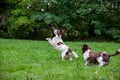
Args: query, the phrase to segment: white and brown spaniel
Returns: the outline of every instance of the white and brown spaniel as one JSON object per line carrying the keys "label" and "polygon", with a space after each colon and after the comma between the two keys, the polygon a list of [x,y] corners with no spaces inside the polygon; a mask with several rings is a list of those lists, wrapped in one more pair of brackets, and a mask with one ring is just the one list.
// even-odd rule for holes
{"label": "white and brown spaniel", "polygon": [[61,37],[62,37],[62,36],[65,32],[65,31],[61,29],[62,30],[54,29],[53,32],[55,35],[55,37],[51,38],[46,38],[46,41],[47,39],[49,43],[53,46],[54,46],[54,48],[62,52],[61,57],[62,55],[62,59],[63,61],[65,57],[69,59],[71,62],[72,60],[72,56],[71,58],[72,53],[77,59],[78,57],[77,53],[76,53],[73,51],[65,44],[64,43]]}
{"label": "white and brown spaniel", "polygon": [[117,50],[115,54],[108,54],[105,52],[93,52],[90,47],[86,44],[84,44],[82,48],[83,57],[85,61],[85,65],[88,65],[90,63],[97,63],[95,62],[99,63],[99,67],[101,67],[107,64],[109,64],[110,60],[110,57],[113,56],[120,54],[120,49]]}

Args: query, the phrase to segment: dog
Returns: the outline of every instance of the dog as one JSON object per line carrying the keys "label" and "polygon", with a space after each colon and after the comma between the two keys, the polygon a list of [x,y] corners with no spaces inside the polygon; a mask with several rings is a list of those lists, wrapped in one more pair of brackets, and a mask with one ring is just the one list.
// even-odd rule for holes
{"label": "dog", "polygon": [[61,37],[62,37],[62,35],[66,32],[62,29],[54,29],[53,32],[53,34],[56,36],[52,38],[46,38],[46,41],[47,39],[49,43],[56,49],[62,52],[61,54],[62,58],[63,61],[65,57],[66,58],[68,58],[71,62],[72,60],[72,55],[71,57],[72,53],[77,59],[78,57],[77,53],[76,53],[72,50],[71,49],[71,48],[66,45],[63,41]]}
{"label": "dog", "polygon": [[101,67],[105,65],[109,64],[110,60],[111,55],[112,56],[115,56],[119,54],[120,54],[120,49],[119,49],[113,54],[109,54],[105,52],[93,52],[91,48],[86,44],[85,43],[82,47],[82,49],[83,57],[85,61],[85,65],[88,65],[90,63],[99,63],[99,67]]}

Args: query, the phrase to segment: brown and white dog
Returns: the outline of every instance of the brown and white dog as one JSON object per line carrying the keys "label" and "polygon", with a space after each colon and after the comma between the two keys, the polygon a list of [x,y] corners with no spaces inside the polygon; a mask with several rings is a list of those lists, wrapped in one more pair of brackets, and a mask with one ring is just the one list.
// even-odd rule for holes
{"label": "brown and white dog", "polygon": [[109,64],[110,60],[110,57],[113,56],[120,54],[120,49],[117,50],[115,54],[108,54],[105,52],[93,52],[90,47],[86,44],[84,44],[82,48],[82,51],[85,62],[86,62],[85,65],[88,65],[90,63],[97,63],[95,62],[99,63],[99,67],[101,67],[107,64]]}
{"label": "brown and white dog", "polygon": [[76,53],[70,49],[67,45],[65,45],[62,39],[63,38],[61,38],[64,33],[64,30],[60,29],[62,30],[54,29],[53,32],[54,35],[55,33],[55,37],[51,38],[46,38],[46,41],[47,39],[49,43],[53,46],[54,46],[54,48],[62,52],[61,57],[62,55],[62,59],[63,61],[65,57],[69,59],[71,62],[72,60],[71,54],[72,55],[73,54],[77,59],[78,57],[77,53]]}

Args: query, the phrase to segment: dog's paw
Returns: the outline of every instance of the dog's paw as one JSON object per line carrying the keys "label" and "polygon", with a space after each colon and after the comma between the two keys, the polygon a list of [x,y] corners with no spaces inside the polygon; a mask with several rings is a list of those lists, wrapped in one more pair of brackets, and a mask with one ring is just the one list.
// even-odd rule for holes
{"label": "dog's paw", "polygon": [[105,66],[105,64],[101,64],[97,67],[101,67]]}
{"label": "dog's paw", "polygon": [[84,65],[87,66],[86,62]]}
{"label": "dog's paw", "polygon": [[72,61],[72,58],[69,58],[69,61]]}
{"label": "dog's paw", "polygon": [[74,58],[78,58],[79,56],[78,55]]}
{"label": "dog's paw", "polygon": [[83,65],[87,66],[88,64],[88,62],[87,62]]}
{"label": "dog's paw", "polygon": [[100,67],[104,67],[101,65],[97,66]]}

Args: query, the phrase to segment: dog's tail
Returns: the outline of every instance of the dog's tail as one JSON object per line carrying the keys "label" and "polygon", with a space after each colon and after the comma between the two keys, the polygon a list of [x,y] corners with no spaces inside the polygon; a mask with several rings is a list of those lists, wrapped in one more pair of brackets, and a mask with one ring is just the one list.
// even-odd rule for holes
{"label": "dog's tail", "polygon": [[119,49],[115,52],[117,53],[111,54],[108,55],[110,56],[115,56],[119,54],[120,54],[120,49]]}
{"label": "dog's tail", "polygon": [[77,52],[76,54],[73,50],[72,52],[73,56],[75,56],[75,58],[78,58]]}

